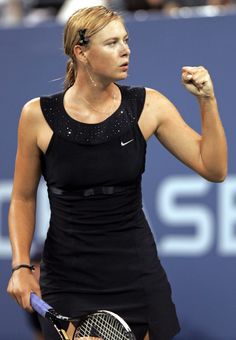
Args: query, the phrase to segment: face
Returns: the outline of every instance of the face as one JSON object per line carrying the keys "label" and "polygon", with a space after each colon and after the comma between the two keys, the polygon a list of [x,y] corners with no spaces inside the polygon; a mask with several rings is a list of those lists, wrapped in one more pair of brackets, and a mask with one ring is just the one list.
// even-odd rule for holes
{"label": "face", "polygon": [[90,70],[93,74],[95,76],[100,78],[101,77],[110,81],[117,80],[121,80],[126,78],[127,76],[130,52],[128,44],[128,35],[126,30],[123,24],[120,20],[114,20],[107,25],[100,31],[90,38],[90,42],[88,50],[85,53],[90,66]]}

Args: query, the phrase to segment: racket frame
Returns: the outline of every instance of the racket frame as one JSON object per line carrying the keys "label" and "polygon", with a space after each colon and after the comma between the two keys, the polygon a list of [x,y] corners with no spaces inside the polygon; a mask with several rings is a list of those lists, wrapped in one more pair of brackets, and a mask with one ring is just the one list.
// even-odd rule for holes
{"label": "racket frame", "polygon": [[56,310],[44,301],[38,297],[35,293],[31,292],[30,297],[30,302],[33,309],[40,315],[44,318],[48,319],[53,325],[56,330],[57,330],[58,334],[62,340],[71,340],[68,335],[65,329],[61,325],[61,321],[65,321],[70,322],[75,326],[75,330],[72,338],[73,340],[77,329],[88,319],[96,314],[107,314],[119,321],[119,322],[124,328],[128,335],[131,340],[135,340],[135,337],[130,328],[128,324],[118,315],[113,312],[106,310],[97,310],[96,312],[85,315],[78,317],[72,317],[64,316],[56,312]]}

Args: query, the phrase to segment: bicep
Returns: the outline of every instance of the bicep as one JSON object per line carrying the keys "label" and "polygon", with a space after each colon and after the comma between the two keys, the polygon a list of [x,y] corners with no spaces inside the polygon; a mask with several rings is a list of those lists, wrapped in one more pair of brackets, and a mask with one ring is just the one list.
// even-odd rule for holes
{"label": "bicep", "polygon": [[15,168],[13,190],[12,198],[18,200],[30,200],[35,199],[38,185],[40,178],[41,174],[40,157],[40,151],[37,145],[37,125],[35,121],[34,116],[30,111],[31,107],[27,107],[23,109],[19,123],[18,134],[18,145],[15,164]]}
{"label": "bicep", "polygon": [[192,169],[200,174],[204,175],[204,166],[201,157],[200,147],[201,145],[201,136],[186,123],[178,111],[172,103],[168,99],[164,97],[162,100],[162,105],[159,110],[160,114],[159,124],[157,130],[156,128],[155,134],[159,141],[177,158],[186,165]]}

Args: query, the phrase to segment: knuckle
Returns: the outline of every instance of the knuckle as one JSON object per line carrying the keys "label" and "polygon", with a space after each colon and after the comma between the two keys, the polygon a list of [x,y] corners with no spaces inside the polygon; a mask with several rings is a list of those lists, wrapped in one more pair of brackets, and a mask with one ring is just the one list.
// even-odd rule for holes
{"label": "knuckle", "polygon": [[28,310],[29,308],[28,304],[27,304],[23,299],[22,304],[23,309]]}
{"label": "knuckle", "polygon": [[26,297],[22,297],[22,307],[27,310],[30,309],[30,305],[28,299]]}
{"label": "knuckle", "polygon": [[14,290],[12,286],[8,286],[7,289],[7,293],[11,295],[14,293]]}

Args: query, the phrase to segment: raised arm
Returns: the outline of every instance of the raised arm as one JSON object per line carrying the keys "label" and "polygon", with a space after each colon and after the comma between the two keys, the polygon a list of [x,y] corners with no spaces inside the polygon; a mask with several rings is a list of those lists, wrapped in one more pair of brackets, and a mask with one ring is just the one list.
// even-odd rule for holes
{"label": "raised arm", "polygon": [[[30,249],[33,237],[35,225],[36,195],[39,181],[41,173],[40,168],[40,151],[37,145],[37,131],[38,127],[37,120],[39,104],[37,100],[30,102],[23,108],[19,124],[18,135],[18,146],[16,158],[13,189],[9,213],[9,230],[12,249],[12,264],[13,268],[21,264],[30,264]],[[29,297],[30,291],[32,290],[40,295],[39,285],[29,268],[21,268],[13,272],[8,287],[8,291],[15,300],[25,309],[30,310]]]}
{"label": "raised arm", "polygon": [[151,89],[147,90],[147,95],[144,112],[140,119],[140,125],[146,139],[153,133],[169,151],[185,164],[205,178],[210,181],[216,182],[220,182],[225,179],[227,172],[227,145],[224,130],[218,112],[217,104],[211,79],[207,70],[202,67],[184,67],[182,70],[182,79],[183,83],[187,89],[196,96],[201,112],[201,119],[202,131],[200,135],[188,125],[187,125],[173,104],[164,96],[158,92]]}

